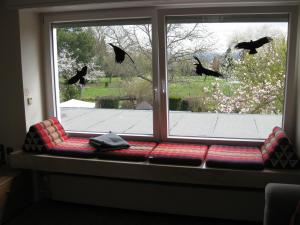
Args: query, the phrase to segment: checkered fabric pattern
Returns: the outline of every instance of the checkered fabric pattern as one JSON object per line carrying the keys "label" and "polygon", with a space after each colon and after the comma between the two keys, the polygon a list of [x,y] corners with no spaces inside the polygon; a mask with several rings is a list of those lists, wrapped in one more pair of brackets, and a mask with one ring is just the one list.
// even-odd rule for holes
{"label": "checkered fabric pattern", "polygon": [[89,158],[96,157],[96,148],[95,148],[89,144],[89,139],[87,138],[83,138],[69,137],[68,139],[63,142],[56,144],[54,147],[50,148],[47,152],[51,154],[63,156],[80,157]]}
{"label": "checkered fabric pattern", "polygon": [[175,164],[182,165],[189,165],[196,166],[201,164],[205,157],[206,156],[208,147],[204,145],[189,144],[173,143],[161,143],[150,153],[149,160],[152,163]]}
{"label": "checkered fabric pattern", "polygon": [[296,153],[294,148],[286,134],[280,127],[274,127],[271,133],[262,146],[261,149],[262,154],[264,163],[266,167],[273,168],[297,168],[299,165],[299,161]]}
{"label": "checkered fabric pattern", "polygon": [[130,145],[130,147],[126,149],[113,150],[109,151],[100,152],[98,153],[98,157],[102,159],[120,160],[137,161],[145,161],[148,157],[150,153],[154,148],[157,144],[158,143],[152,142],[147,142],[131,141],[127,141]]}
{"label": "checkered fabric pattern", "polygon": [[46,120],[31,126],[29,130],[26,135],[25,141],[23,145],[23,150],[29,152],[33,152],[40,153],[44,152],[58,144],[68,139],[68,137],[63,128],[59,122],[55,117],[50,117],[50,118]]}
{"label": "checkered fabric pattern", "polygon": [[207,155],[206,160],[206,165],[209,167],[229,168],[236,169],[255,169],[260,170],[264,168],[262,156],[259,148],[253,147],[235,146],[213,145],[209,148]]}

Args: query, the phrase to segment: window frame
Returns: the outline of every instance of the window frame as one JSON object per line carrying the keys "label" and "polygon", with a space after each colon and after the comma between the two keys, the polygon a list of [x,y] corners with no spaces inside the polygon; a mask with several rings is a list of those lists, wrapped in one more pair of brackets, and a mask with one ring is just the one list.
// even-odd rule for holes
{"label": "window frame", "polygon": [[295,110],[296,82],[296,69],[295,65],[296,59],[297,33],[290,30],[297,31],[297,25],[298,15],[296,7],[286,6],[280,7],[276,6],[268,7],[253,6],[251,7],[226,7],[220,8],[216,7],[186,8],[166,8],[158,10],[158,22],[165,25],[158,29],[159,42],[160,72],[162,90],[164,90],[161,94],[163,104],[161,105],[162,125],[164,127],[162,130],[162,141],[179,142],[200,142],[206,144],[218,144],[243,145],[256,146],[261,144],[264,140],[256,139],[219,138],[199,137],[170,136],[168,124],[169,121],[168,116],[169,114],[167,100],[168,99],[167,92],[167,76],[166,53],[166,16],[181,16],[196,15],[200,16],[229,15],[236,15],[251,14],[255,15],[260,14],[286,14],[289,18],[288,30],[286,71],[285,84],[285,94],[283,114],[282,122],[282,126],[291,138],[293,141],[295,133],[294,120],[296,114]]}
{"label": "window frame", "polygon": [[[126,19],[126,20],[143,19],[150,19],[152,26],[152,35],[154,40],[153,16],[153,9],[149,7],[150,8],[141,8],[137,10],[133,8],[129,9],[99,10],[68,13],[53,13],[44,15],[44,28],[46,48],[44,56],[45,58],[46,77],[45,81],[47,108],[47,115],[53,115],[60,118],[60,113],[58,109],[59,99],[59,86],[56,74],[58,74],[58,69],[55,62],[56,60],[55,44],[56,45],[55,35],[53,35],[53,24],[64,23],[78,23],[93,22],[110,21]],[[143,140],[158,140],[159,126],[158,119],[159,114],[156,109],[157,107],[153,107],[153,135],[145,134],[120,134],[128,139]],[[157,92],[158,88],[157,85],[158,81],[156,68],[158,61],[156,56],[154,55],[158,53],[152,51],[152,57],[153,101],[153,105],[157,105]],[[83,136],[88,137],[104,133],[102,132],[96,132],[68,131],[69,134],[73,136]],[[153,41],[153,43],[157,43],[157,41]],[[154,49],[153,45],[151,49]]]}
{"label": "window frame", "polygon": [[[273,14],[289,14],[288,37],[287,64],[286,71],[285,94],[283,120],[283,127],[294,141],[295,129],[294,123],[296,114],[296,57],[298,13],[296,8],[292,6],[257,6],[245,7],[241,6],[219,7],[192,7],[166,6],[164,7],[151,7],[141,8],[94,10],[63,13],[51,13],[43,15],[45,50],[44,48],[45,70],[45,81],[46,97],[47,115],[59,116],[57,113],[57,99],[58,94],[57,89],[58,82],[54,75],[56,71],[54,60],[55,52],[53,52],[54,42],[52,32],[52,23],[58,23],[75,22],[124,19],[149,18],[152,22],[152,64],[153,86],[153,135],[142,135],[120,134],[128,139],[180,142],[185,142],[209,144],[223,144],[256,146],[261,144],[263,140],[224,138],[170,136],[168,124],[168,111],[166,49],[166,37],[165,33],[166,21],[166,16],[199,15],[212,15]],[[76,132],[68,132],[74,136],[85,136],[87,137],[102,133]]]}

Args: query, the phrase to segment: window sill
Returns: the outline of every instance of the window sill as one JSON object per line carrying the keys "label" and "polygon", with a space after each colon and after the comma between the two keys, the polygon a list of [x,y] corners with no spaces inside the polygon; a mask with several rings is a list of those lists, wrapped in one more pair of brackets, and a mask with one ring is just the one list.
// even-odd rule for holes
{"label": "window sill", "polygon": [[10,167],[18,169],[27,169],[47,172],[103,177],[160,182],[195,185],[200,185],[247,188],[260,189],[264,188],[267,183],[289,183],[300,184],[300,170],[274,170],[266,169],[261,171],[253,170],[240,170],[208,168],[203,163],[200,167],[188,166],[182,166],[159,164],[151,164],[147,162],[114,161],[108,160],[76,158],[48,155],[39,155],[21,152],[20,150],[11,154],[9,159]]}

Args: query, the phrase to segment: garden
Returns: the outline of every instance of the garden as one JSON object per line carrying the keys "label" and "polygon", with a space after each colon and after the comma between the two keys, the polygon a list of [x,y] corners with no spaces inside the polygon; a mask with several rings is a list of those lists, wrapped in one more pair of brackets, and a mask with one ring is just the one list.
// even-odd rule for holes
{"label": "garden", "polygon": [[[231,40],[223,53],[215,50],[215,41],[207,42],[212,34],[204,24],[194,24],[187,26],[183,24],[168,24],[167,43],[167,55],[168,86],[169,109],[176,110],[198,112],[241,113],[256,114],[282,114],[283,110],[286,69],[287,35],[280,31],[270,28],[262,28],[250,34],[246,33],[231,36]],[[152,72],[151,24],[136,25],[103,26],[89,27],[57,27],[57,34],[58,62],[60,87],[60,101],[64,102],[73,99],[96,103],[96,107],[126,109],[134,109],[143,102],[153,105]],[[250,55],[247,51],[237,50],[233,47],[239,40],[254,39],[261,35],[262,29],[266,35],[272,35],[273,41],[261,47],[256,55]],[[224,78],[217,78],[210,76],[201,76],[195,73],[195,54],[205,67],[222,74]],[[77,84],[73,85],[67,84],[67,80],[74,76],[77,70],[81,69],[85,65],[89,68],[86,77],[87,81],[85,85]],[[113,49],[107,43],[113,43],[126,51],[134,61],[133,64],[126,56],[124,62],[120,64],[115,62]]]}

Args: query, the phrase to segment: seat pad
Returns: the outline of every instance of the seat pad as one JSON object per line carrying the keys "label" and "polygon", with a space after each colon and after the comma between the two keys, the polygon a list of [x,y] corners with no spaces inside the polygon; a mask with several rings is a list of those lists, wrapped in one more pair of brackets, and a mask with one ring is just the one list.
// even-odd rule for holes
{"label": "seat pad", "polygon": [[154,148],[157,144],[158,143],[152,142],[148,142],[132,141],[128,141],[130,147],[125,149],[121,149],[108,151],[100,152],[97,153],[98,158],[104,159],[119,160],[140,161],[145,161],[148,157],[150,153]]}
{"label": "seat pad", "polygon": [[236,146],[215,145],[211,145],[209,149],[207,155],[206,162],[206,166],[211,167],[225,168],[248,169],[256,169],[260,170],[264,168],[263,160],[262,155],[259,148],[254,147]]}
{"label": "seat pad", "polygon": [[96,148],[95,148],[89,144],[89,139],[87,138],[69,137],[68,139],[63,142],[56,145],[48,150],[47,149],[47,153],[55,155],[65,156],[78,157],[82,157],[89,158],[96,157]]}
{"label": "seat pad", "polygon": [[207,152],[208,147],[205,145],[188,144],[176,143],[160,143],[151,153],[149,157],[149,161],[152,163],[174,164],[183,165],[192,165],[196,166],[201,164],[205,157]]}

